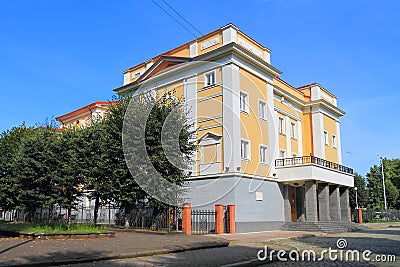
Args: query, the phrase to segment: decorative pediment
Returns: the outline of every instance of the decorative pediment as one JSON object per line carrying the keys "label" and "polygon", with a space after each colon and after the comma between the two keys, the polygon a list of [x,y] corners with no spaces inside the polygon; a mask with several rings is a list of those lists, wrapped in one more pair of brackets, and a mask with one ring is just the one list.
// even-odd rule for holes
{"label": "decorative pediment", "polygon": [[204,142],[211,143],[219,143],[222,136],[216,134],[211,132],[207,132],[198,139],[198,142],[201,143],[206,143]]}
{"label": "decorative pediment", "polygon": [[138,81],[142,81],[164,71],[171,69],[176,66],[189,61],[190,59],[191,58],[178,57],[164,56],[159,59],[147,70],[139,77]]}

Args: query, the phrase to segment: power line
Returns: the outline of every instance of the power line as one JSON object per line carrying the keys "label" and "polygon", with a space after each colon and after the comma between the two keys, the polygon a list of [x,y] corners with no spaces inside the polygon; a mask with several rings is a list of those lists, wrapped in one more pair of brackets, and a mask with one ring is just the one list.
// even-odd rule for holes
{"label": "power line", "polygon": [[174,8],[166,1],[164,0],[161,1],[163,2],[171,9],[181,18],[196,31],[201,35],[203,35],[200,31],[187,20]]}
{"label": "power line", "polygon": [[153,0],[150,0],[163,11],[174,20],[181,26],[190,33],[196,38],[197,38],[196,34],[195,34],[184,25],[182,23],[169,13],[162,7],[157,3]]}

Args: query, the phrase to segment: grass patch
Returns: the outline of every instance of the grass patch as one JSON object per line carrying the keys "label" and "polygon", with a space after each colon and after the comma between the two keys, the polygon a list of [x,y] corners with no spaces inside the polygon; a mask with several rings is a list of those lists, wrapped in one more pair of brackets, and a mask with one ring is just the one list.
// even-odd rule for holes
{"label": "grass patch", "polygon": [[102,226],[96,226],[89,224],[78,224],[74,223],[69,225],[65,223],[12,223],[0,222],[0,229],[5,230],[19,232],[24,232],[47,233],[69,233],[73,232],[84,233],[97,233],[106,231],[106,227]]}

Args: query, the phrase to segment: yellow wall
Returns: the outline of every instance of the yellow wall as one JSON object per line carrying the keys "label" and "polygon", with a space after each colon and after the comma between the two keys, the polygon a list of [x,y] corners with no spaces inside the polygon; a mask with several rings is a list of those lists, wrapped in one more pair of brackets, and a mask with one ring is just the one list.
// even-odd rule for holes
{"label": "yellow wall", "polygon": [[211,145],[208,145],[203,147],[203,154],[204,152],[203,159],[204,163],[212,163],[217,162],[217,145],[215,144]]}
{"label": "yellow wall", "polygon": [[273,81],[274,85],[275,85],[281,89],[285,91],[291,95],[292,95],[304,101],[305,101],[305,98],[303,94],[291,87],[286,84],[280,80],[275,78]]}
{"label": "yellow wall", "polygon": [[312,146],[312,140],[311,123],[310,114],[308,113],[306,114],[304,114],[302,118],[302,136],[303,154],[304,156],[308,156],[313,153]]}
{"label": "yellow wall", "polygon": [[336,135],[336,142],[337,144],[337,139],[336,122],[334,119],[324,114],[323,115],[324,130],[328,132],[328,137],[329,145],[325,145],[325,159],[332,162],[337,163],[338,163],[338,153],[337,149],[333,148],[332,143],[332,135]]}
{"label": "yellow wall", "polygon": [[[129,77],[130,75],[130,82],[133,82],[137,80],[139,78],[134,78],[135,74],[139,72],[142,74],[146,71],[146,67],[144,66],[137,68],[131,71],[130,72]],[[139,76],[140,78],[140,75]]]}
{"label": "yellow wall", "polygon": [[179,101],[182,101],[184,96],[184,90],[183,81],[181,80],[162,87],[158,88],[157,92],[156,90],[157,99],[159,99],[163,96],[167,95],[167,94],[175,96]]}
{"label": "yellow wall", "polygon": [[294,115],[292,116],[300,117],[301,114],[299,113],[291,107],[279,101],[275,100],[274,101],[274,106],[282,110],[287,112],[288,113]]}
{"label": "yellow wall", "polygon": [[[211,35],[203,39],[199,39],[197,42],[197,50],[199,55],[209,52],[217,48],[222,46],[222,32],[218,32],[216,33]],[[202,44],[210,40],[214,39],[215,38],[219,38],[219,43],[205,49],[201,50],[201,44]]]}
{"label": "yellow wall", "polygon": [[240,116],[241,124],[241,138],[246,139],[250,141],[250,161],[242,160],[242,170],[244,173],[265,176],[269,175],[268,171],[270,167],[260,164],[260,144],[266,145],[270,150],[268,139],[268,122],[259,119],[258,108],[259,99],[267,103],[267,97],[266,93],[267,83],[261,79],[241,68],[240,71],[240,89],[248,94],[249,102],[249,113],[247,114],[241,112]]}
{"label": "yellow wall", "polygon": [[177,51],[172,51],[174,52],[169,55],[173,56],[178,57],[190,57],[190,52],[189,45],[188,45],[181,47],[182,48],[175,50]]}

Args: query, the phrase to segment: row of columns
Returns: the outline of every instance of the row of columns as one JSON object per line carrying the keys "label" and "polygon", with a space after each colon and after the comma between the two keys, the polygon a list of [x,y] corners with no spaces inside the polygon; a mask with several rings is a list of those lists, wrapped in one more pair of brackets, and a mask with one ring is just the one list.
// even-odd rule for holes
{"label": "row of columns", "polygon": [[[316,183],[316,181],[306,181],[304,187],[304,198],[305,206],[304,204],[305,211],[301,208],[303,214],[297,216],[299,221],[308,221],[312,222],[321,221],[341,221],[350,222],[349,193],[348,187],[341,187],[338,185],[330,185],[327,183]],[[286,221],[291,221],[291,210],[289,192],[289,185],[285,185],[284,192],[285,218]],[[303,205],[303,203],[296,203],[296,205]],[[305,219],[303,215],[305,212]],[[302,197],[297,199],[302,199]]]}

